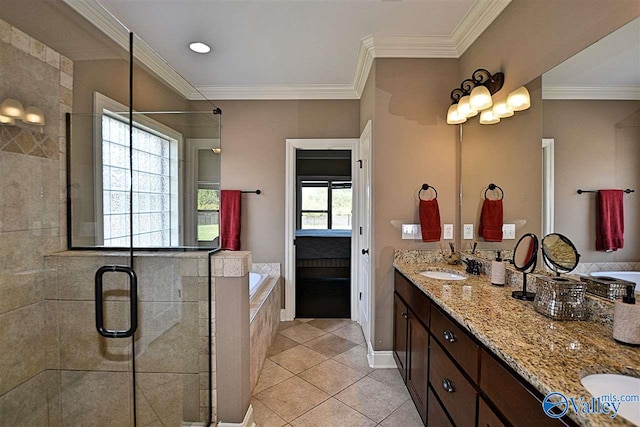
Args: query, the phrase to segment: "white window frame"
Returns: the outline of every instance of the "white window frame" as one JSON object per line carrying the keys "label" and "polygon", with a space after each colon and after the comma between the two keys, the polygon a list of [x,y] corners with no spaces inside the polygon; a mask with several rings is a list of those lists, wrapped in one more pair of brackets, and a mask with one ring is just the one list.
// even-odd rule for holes
{"label": "white window frame", "polygon": [[[145,131],[170,140],[170,162],[170,170],[177,170],[177,176],[171,179],[171,194],[170,205],[178,207],[178,215],[171,215],[171,248],[183,245],[184,235],[182,227],[184,182],[183,175],[183,138],[182,134],[167,126],[142,114],[135,114],[134,119],[135,125]],[[98,92],[94,92],[93,106],[94,114],[93,134],[94,142],[94,191],[95,245],[104,246],[103,180],[102,145],[102,116],[106,113],[110,117],[128,120],[128,115],[116,114],[118,112],[128,112],[128,107]]]}

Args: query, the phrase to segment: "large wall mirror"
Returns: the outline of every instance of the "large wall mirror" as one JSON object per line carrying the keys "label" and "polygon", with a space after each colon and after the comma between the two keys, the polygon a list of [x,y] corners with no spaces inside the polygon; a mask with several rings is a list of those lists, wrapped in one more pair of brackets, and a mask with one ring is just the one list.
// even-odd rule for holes
{"label": "large wall mirror", "polygon": [[[462,239],[463,250],[477,240],[479,249],[512,249],[518,238],[529,232],[544,235],[553,232],[561,233],[571,238],[581,256],[581,263],[640,262],[640,116],[640,17],[622,27],[526,85],[531,94],[532,108],[493,125],[481,125],[471,122],[463,126],[461,182],[463,195],[461,210],[462,223],[475,224],[473,239]],[[611,252],[595,251],[596,219],[596,193],[578,194],[577,190],[628,189],[636,190],[624,196],[624,248]],[[504,240],[500,243],[485,242],[478,235],[477,228],[484,191],[491,182],[504,189],[504,223],[516,224],[515,240]]]}

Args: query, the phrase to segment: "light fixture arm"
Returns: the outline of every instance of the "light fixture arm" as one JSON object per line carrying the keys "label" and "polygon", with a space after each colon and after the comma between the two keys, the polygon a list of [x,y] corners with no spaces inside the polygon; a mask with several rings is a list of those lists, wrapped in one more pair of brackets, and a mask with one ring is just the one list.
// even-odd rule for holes
{"label": "light fixture arm", "polygon": [[492,75],[488,70],[480,68],[474,71],[471,78],[463,80],[459,88],[455,88],[450,95],[453,104],[456,104],[464,96],[469,95],[474,88],[481,85],[487,87],[491,95],[495,94],[497,92],[503,87],[504,81],[504,73],[498,72]]}

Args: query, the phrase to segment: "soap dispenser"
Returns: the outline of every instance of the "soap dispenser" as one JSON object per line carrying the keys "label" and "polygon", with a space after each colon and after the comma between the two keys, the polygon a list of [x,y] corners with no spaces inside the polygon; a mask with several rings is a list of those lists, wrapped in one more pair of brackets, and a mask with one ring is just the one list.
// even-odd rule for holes
{"label": "soap dispenser", "polygon": [[616,301],[614,307],[614,313],[613,336],[616,341],[627,345],[636,346],[640,346],[640,305],[636,304],[636,299],[634,295],[634,285],[628,285],[626,288],[626,294],[621,301]]}
{"label": "soap dispenser", "polygon": [[501,257],[501,252],[497,250],[497,255],[496,260],[492,261],[491,272],[491,281],[492,285],[501,286],[505,286],[505,264]]}

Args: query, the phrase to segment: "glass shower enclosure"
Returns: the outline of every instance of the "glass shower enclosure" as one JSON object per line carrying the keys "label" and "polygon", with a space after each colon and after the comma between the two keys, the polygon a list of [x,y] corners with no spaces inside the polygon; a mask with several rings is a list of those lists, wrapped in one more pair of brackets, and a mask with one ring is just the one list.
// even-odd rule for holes
{"label": "glass shower enclosure", "polygon": [[[0,342],[7,343],[0,366],[0,426],[32,425],[59,426],[161,426],[208,425],[215,420],[215,400],[210,391],[213,374],[210,257],[219,247],[219,204],[221,141],[221,110],[201,96],[173,70],[173,80],[181,81],[183,92],[160,77],[155,66],[168,71],[171,67],[148,45],[122,25],[117,28],[120,39],[107,37],[64,2],[36,2],[27,11],[17,3],[2,10],[0,17],[25,32],[48,43],[72,62],[72,79],[57,96],[70,99],[60,111],[60,132],[55,134],[45,125],[43,135],[60,141],[60,180],[56,163],[52,180],[47,174],[34,186],[46,201],[37,214],[46,218],[54,207],[56,228],[46,231],[48,240],[26,241],[13,261],[16,269],[0,268],[0,279],[28,281],[33,273],[34,304],[11,311],[10,324],[3,321]],[[21,129],[1,127],[2,136]],[[11,248],[0,242],[0,256]],[[30,181],[28,170],[17,180]],[[0,152],[0,163],[10,161]],[[27,257],[39,259],[32,267]],[[7,311],[0,305],[0,317]]]}

